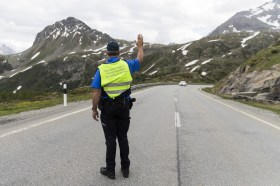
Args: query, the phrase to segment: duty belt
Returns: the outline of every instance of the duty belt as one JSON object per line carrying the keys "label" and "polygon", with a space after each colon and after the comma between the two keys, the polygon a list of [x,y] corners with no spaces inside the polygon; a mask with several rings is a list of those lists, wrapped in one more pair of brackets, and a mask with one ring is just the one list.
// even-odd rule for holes
{"label": "duty belt", "polygon": [[118,98],[113,99],[109,98],[101,99],[102,104],[118,104],[123,107],[125,107],[129,102],[129,98],[118,97]]}

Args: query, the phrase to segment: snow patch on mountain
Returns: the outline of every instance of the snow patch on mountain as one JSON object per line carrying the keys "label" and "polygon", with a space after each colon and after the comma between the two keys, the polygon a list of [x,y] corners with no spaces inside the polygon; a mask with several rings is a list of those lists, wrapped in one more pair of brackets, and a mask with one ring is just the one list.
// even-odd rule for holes
{"label": "snow patch on mountain", "polygon": [[45,60],[43,60],[37,63],[38,64],[45,63]]}
{"label": "snow patch on mountain", "polygon": [[221,39],[217,39],[215,40],[211,40],[207,42],[214,42],[221,41]]}
{"label": "snow patch on mountain", "polygon": [[133,52],[136,47],[135,45],[134,47],[132,47],[129,51],[129,53],[133,53]]}
{"label": "snow patch on mountain", "polygon": [[[276,20],[272,21],[272,15],[267,15],[263,16],[256,18],[266,24],[270,25],[276,28],[276,29],[280,29],[280,25],[278,20]],[[278,18],[279,20],[279,15]]]}
{"label": "snow patch on mountain", "polygon": [[154,70],[151,74],[150,72],[149,75],[152,75],[158,72],[157,70],[155,72]]}
{"label": "snow patch on mountain", "polygon": [[183,50],[182,53],[183,55],[187,55],[188,51],[189,50]]}
{"label": "snow patch on mountain", "polygon": [[203,76],[206,76],[207,74],[207,72],[203,72],[205,71],[201,72],[202,77]]}
{"label": "snow patch on mountain", "polygon": [[34,55],[33,56],[31,59],[32,60],[36,58],[40,53],[41,52],[38,52]]}
{"label": "snow patch on mountain", "polygon": [[201,67],[198,65],[194,67],[190,72],[191,73],[197,69]]}
{"label": "snow patch on mountain", "polygon": [[141,73],[144,74],[145,73],[153,67],[155,66],[155,63],[143,72]]}
{"label": "snow patch on mountain", "polygon": [[257,36],[260,32],[255,32],[253,35],[243,39],[241,42],[241,46],[244,48],[247,44],[245,44],[247,41]]}
{"label": "snow patch on mountain", "polygon": [[18,86],[16,90],[13,91],[14,94],[19,90],[23,87],[22,86]]}
{"label": "snow patch on mountain", "polygon": [[213,59],[209,59],[201,63],[203,65],[208,63]]}
{"label": "snow patch on mountain", "polygon": [[190,62],[185,65],[185,67],[187,67],[195,64],[200,60],[194,60]]}
{"label": "snow patch on mountain", "polygon": [[34,66],[29,66],[31,67],[28,67],[24,69],[21,71],[15,73],[10,76],[11,77],[12,77],[18,74],[19,73],[24,72],[32,68]]}
{"label": "snow patch on mountain", "polygon": [[186,49],[186,48],[192,44],[192,41],[191,43],[187,43],[187,44],[177,49],[177,51],[182,50],[182,51]]}

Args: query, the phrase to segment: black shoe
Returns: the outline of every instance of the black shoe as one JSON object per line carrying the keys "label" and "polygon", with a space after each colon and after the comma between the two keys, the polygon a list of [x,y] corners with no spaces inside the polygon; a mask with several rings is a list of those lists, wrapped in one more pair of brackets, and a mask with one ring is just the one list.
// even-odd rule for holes
{"label": "black shoe", "polygon": [[107,171],[107,168],[106,167],[102,167],[101,166],[100,171],[101,174],[106,176],[111,179],[115,179],[115,172],[113,171]]}
{"label": "black shoe", "polygon": [[129,176],[129,169],[121,169],[122,173],[124,178],[128,178]]}

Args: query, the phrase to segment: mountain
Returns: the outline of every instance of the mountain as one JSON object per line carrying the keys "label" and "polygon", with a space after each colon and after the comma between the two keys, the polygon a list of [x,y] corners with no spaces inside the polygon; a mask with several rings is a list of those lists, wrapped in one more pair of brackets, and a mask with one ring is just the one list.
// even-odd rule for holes
{"label": "mountain", "polygon": [[[178,45],[162,45],[145,43],[144,48],[145,58],[143,64],[141,64],[141,71],[134,76],[134,83],[141,83],[157,81],[173,81],[178,82],[183,79],[188,82],[205,83],[214,83],[220,80],[238,67],[252,56],[263,49],[278,41],[280,37],[280,33],[268,33],[264,32],[259,34],[243,33],[237,33],[225,34],[218,36],[208,36],[196,41]],[[0,90],[14,90],[19,86],[24,90],[39,90],[56,91],[62,88],[60,82],[67,82],[70,89],[89,85],[92,77],[98,65],[105,61],[106,57],[103,52],[104,46],[99,49],[87,51],[83,50],[75,53],[66,53],[50,60],[44,60],[35,58],[29,62],[27,66],[21,67],[15,70],[7,70],[0,75],[4,76],[0,82]],[[132,42],[121,40],[117,40],[121,47],[121,57],[125,59],[136,58],[136,45]],[[4,57],[0,61],[0,65],[9,65],[14,58],[22,59],[20,55]],[[27,63],[23,61],[22,64]]]}
{"label": "mountain", "polygon": [[[63,62],[71,60],[73,58],[78,57],[84,60],[83,56],[92,54],[99,55],[106,45],[106,43],[113,39],[108,35],[98,31],[91,28],[81,21],[72,17],[66,19],[55,23],[46,27],[39,33],[37,35],[33,44],[30,48],[23,52],[18,54],[8,56],[1,61],[0,57],[0,68],[3,64],[7,65],[12,66],[12,70],[6,68],[2,69],[2,74],[0,73],[3,77],[7,77],[12,78],[20,73],[26,72],[26,71],[41,65],[46,65],[50,62],[55,61],[63,61]],[[66,65],[62,66],[63,63],[58,63],[54,64],[57,68],[58,74],[61,74],[62,68],[66,68]],[[100,55],[97,60],[100,60]],[[38,76],[42,76],[39,73]]]}
{"label": "mountain", "polygon": [[255,32],[260,31],[279,32],[280,30],[280,19],[279,15],[280,9],[280,0],[275,0],[268,2],[257,8],[244,11],[236,13],[236,14],[224,23],[217,27],[210,35],[218,35],[227,33],[240,32]]}
{"label": "mountain", "polygon": [[239,67],[226,78],[219,83],[215,86],[216,91],[223,94],[229,94],[243,92],[247,92],[254,93],[251,99],[261,101],[280,101],[280,41],[274,45],[268,48],[261,51],[252,57],[245,63]]}
{"label": "mountain", "polygon": [[[0,90],[6,90],[11,92],[21,86],[21,91],[29,90],[60,91],[62,82],[67,83],[69,88],[72,89],[82,86],[88,86],[97,67],[106,60],[105,50],[107,42],[114,39],[119,43],[121,51],[120,57],[126,59],[136,58],[137,52],[136,47],[134,42],[119,39],[115,39],[106,34],[91,28],[81,21],[71,17],[48,26],[38,33],[32,46],[22,53],[8,56],[0,56]],[[274,44],[280,39],[280,32],[259,32],[253,32],[227,33],[219,35],[210,35],[199,40],[183,44],[177,44],[167,45],[144,43],[144,49],[145,57],[140,72],[134,75],[134,83],[140,83],[160,81],[172,81],[177,82],[184,80],[190,83],[215,83],[219,81],[258,52]]]}
{"label": "mountain", "polygon": [[14,68],[20,70],[24,67],[32,65],[38,62],[47,61],[51,60],[64,55],[71,53],[81,52],[94,51],[98,52],[101,48],[105,46],[107,42],[111,40],[112,38],[106,34],[90,28],[86,24],[79,20],[72,17],[70,17],[64,20],[59,21],[52,25],[50,25],[45,28],[39,33],[37,35],[33,44],[31,48],[13,57],[11,57],[9,61]]}
{"label": "mountain", "polygon": [[12,49],[4,44],[1,46],[0,47],[0,54],[5,55],[15,54],[16,52]]}
{"label": "mountain", "polygon": [[113,39],[108,35],[98,31],[91,28],[81,21],[72,17],[66,19],[55,23],[55,24],[48,26],[42,31],[38,33],[33,44],[31,48],[28,52],[33,55],[38,56],[35,58],[41,58],[45,60],[51,59],[60,56],[64,54],[82,51],[92,51],[99,48],[104,47],[105,43]]}
{"label": "mountain", "polygon": [[[72,17],[66,19],[55,23],[46,27],[39,33],[38,33],[32,46],[28,49],[19,54],[4,56],[0,56],[0,66],[1,84],[0,89],[5,90],[9,90],[14,89],[15,86],[23,86],[22,90],[26,89],[39,90],[47,90],[52,91],[60,89],[61,82],[69,82],[69,88],[75,88],[79,86],[88,85],[98,65],[105,61],[106,56],[105,54],[106,46],[109,41],[114,39],[106,34],[91,28],[81,21]],[[122,57],[129,58],[136,57],[136,48],[135,43],[123,40],[115,40],[119,43]],[[152,51],[157,50],[158,46],[163,46],[155,44],[154,45],[145,43]]]}

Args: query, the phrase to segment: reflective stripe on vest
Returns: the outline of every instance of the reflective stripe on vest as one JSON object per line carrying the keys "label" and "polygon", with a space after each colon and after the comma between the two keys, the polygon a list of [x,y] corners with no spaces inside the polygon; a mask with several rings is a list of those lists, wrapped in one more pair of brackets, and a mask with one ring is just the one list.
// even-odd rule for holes
{"label": "reflective stripe on vest", "polygon": [[118,62],[113,63],[103,64],[98,67],[100,71],[101,79],[101,85],[110,98],[114,98],[118,96],[122,93],[129,89],[132,81],[132,79],[128,64],[124,61],[123,60],[119,60]]}

